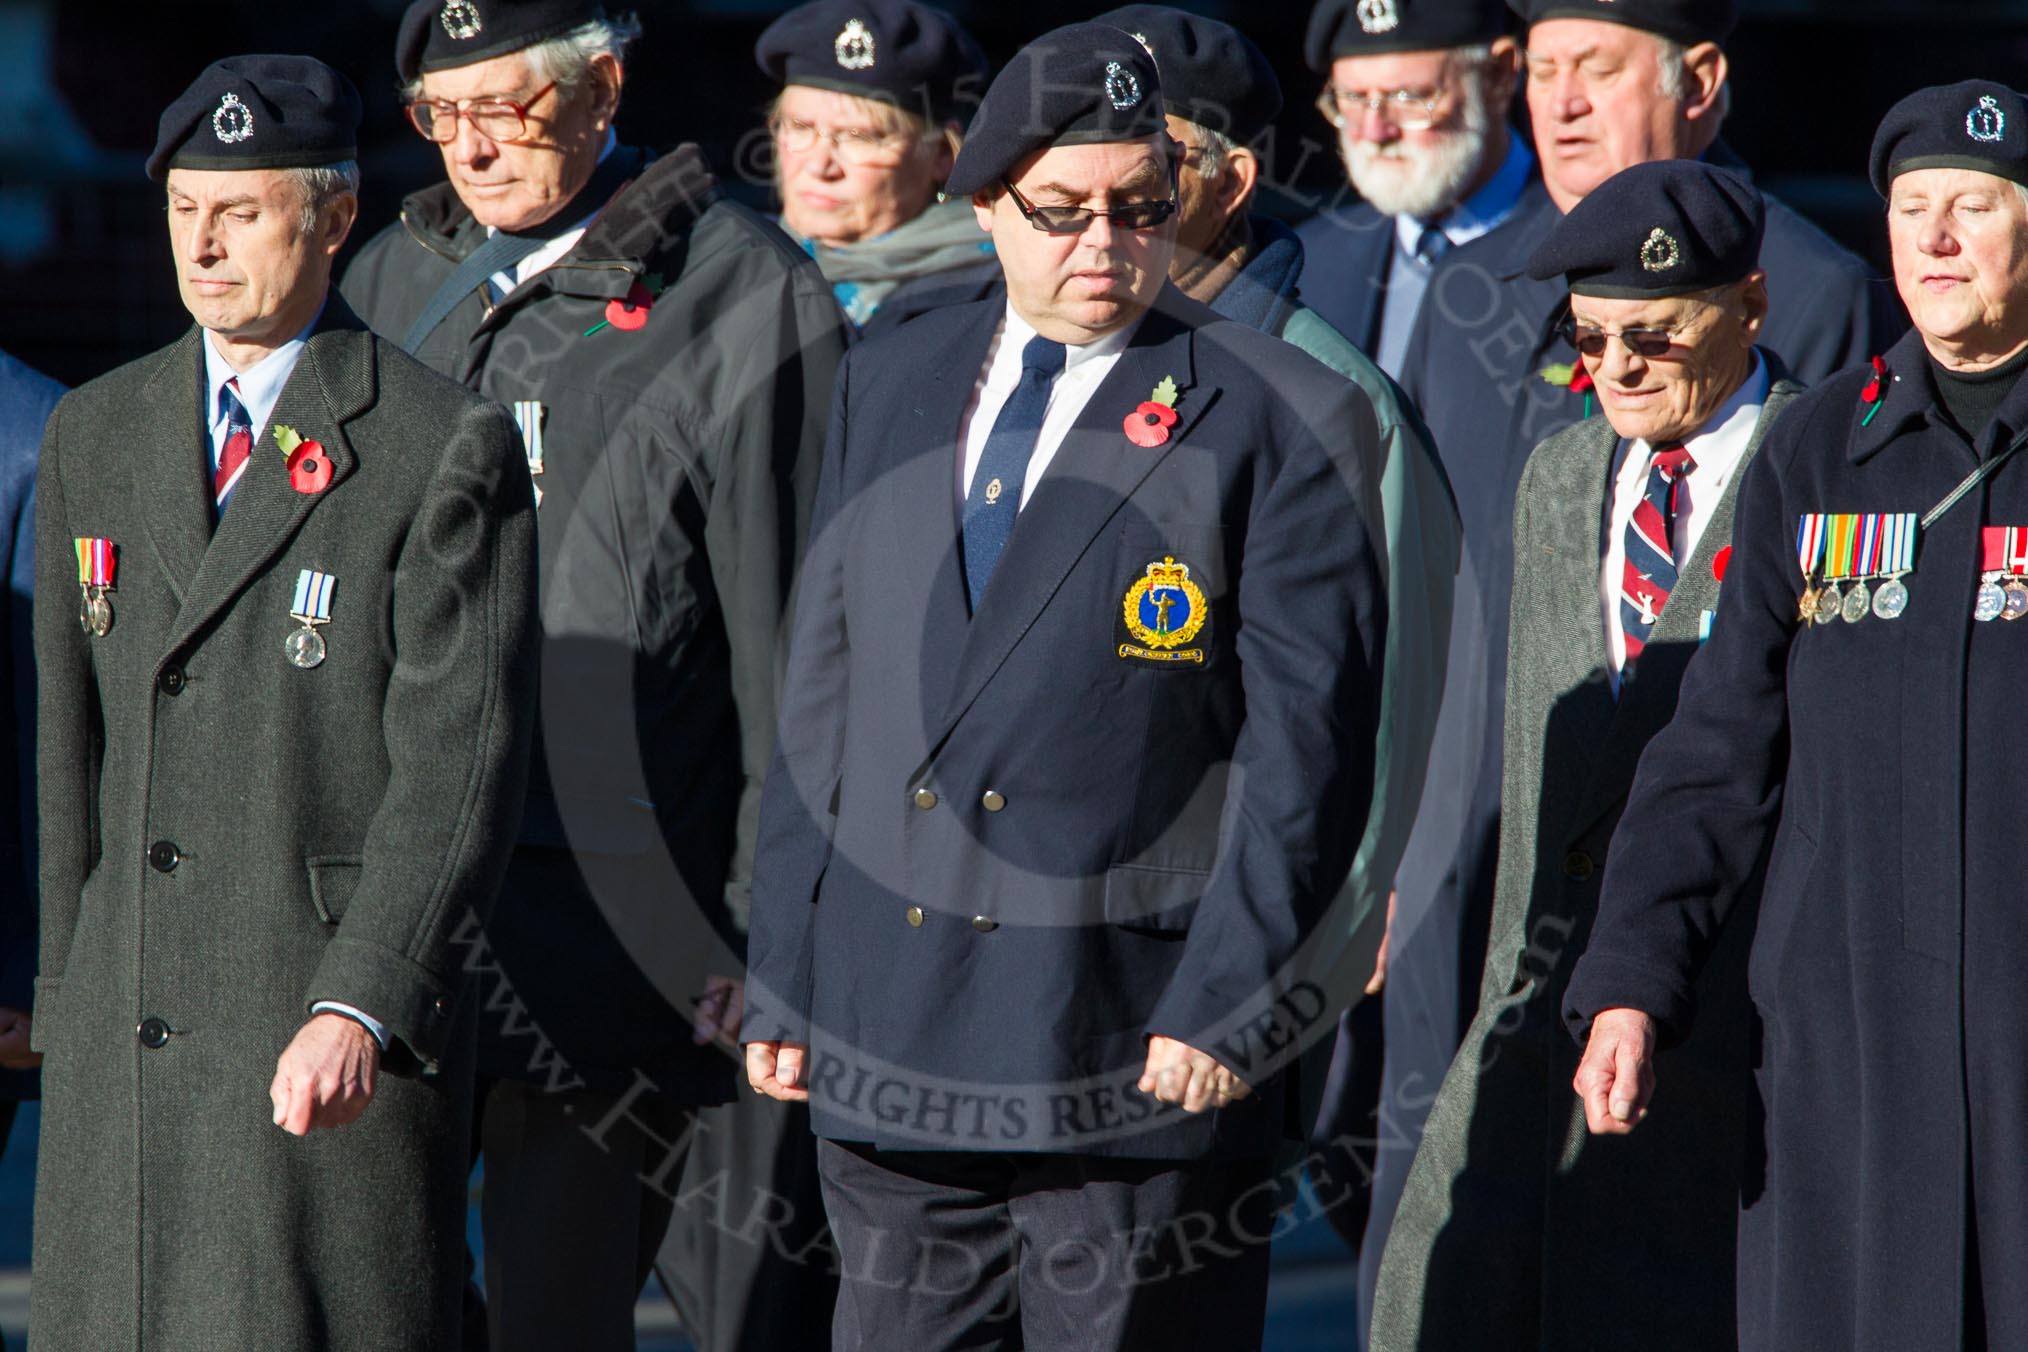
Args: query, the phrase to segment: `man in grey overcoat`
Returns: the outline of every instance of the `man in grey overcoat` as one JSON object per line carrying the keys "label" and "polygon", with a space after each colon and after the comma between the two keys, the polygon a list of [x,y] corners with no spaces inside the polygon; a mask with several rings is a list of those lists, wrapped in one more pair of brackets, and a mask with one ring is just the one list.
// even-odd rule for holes
{"label": "man in grey overcoat", "polygon": [[1590,1137],[1571,1083],[1579,1052],[1560,1024],[1561,996],[1595,919],[1600,868],[1644,746],[1672,716],[1685,667],[1708,635],[1727,561],[1735,497],[1742,470],[1797,387],[1773,355],[1755,346],[1768,301],[1758,257],[1766,213],[1761,196],[1740,176],[1692,160],[1645,163],[1615,176],[1572,209],[1532,256],[1530,275],[1569,282],[1571,335],[1600,413],[1542,442],[1525,468],[1515,512],[1514,622],[1508,655],[1502,824],[1496,906],[1479,1011],[1435,1101],[1382,1261],[1369,1345],[1377,1352],[1520,1347],[1708,1352],[1732,1346],[1734,1234],[1752,1022],[1743,982],[1750,923],[1732,927],[1700,985],[1698,1032],[1670,1055],[1669,1108],[1638,1137]]}
{"label": "man in grey overcoat", "polygon": [[178,343],[81,387],[61,402],[45,435],[38,482],[35,642],[40,668],[41,939],[31,1035],[45,1062],[31,1313],[36,1348],[56,1352],[442,1349],[457,1346],[474,1026],[455,935],[494,893],[523,800],[533,688],[533,505],[511,418],[371,336],[328,288],[331,265],[356,216],[358,95],[344,78],[311,58],[263,55],[216,62],[165,112],[148,173],[163,185],[179,289],[197,324]]}

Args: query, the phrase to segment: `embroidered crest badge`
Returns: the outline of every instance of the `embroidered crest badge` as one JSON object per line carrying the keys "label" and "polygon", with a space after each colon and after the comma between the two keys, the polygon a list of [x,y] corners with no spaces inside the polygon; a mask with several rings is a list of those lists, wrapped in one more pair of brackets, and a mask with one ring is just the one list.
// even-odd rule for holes
{"label": "embroidered crest badge", "polygon": [[1143,98],[1142,88],[1136,75],[1119,62],[1115,61],[1107,64],[1105,76],[1105,94],[1116,111],[1128,111],[1138,106]]}
{"label": "embroidered crest badge", "polygon": [[848,71],[860,71],[870,69],[877,63],[877,46],[875,37],[862,20],[855,18],[848,21],[834,41],[834,57],[838,66]]}
{"label": "embroidered crest badge", "polygon": [[1966,114],[1966,133],[1969,138],[1980,143],[1997,143],[2005,138],[2005,115],[1992,96],[1981,96],[1976,107]]}
{"label": "embroidered crest badge", "polygon": [[1209,618],[1209,605],[1200,587],[1191,579],[1189,566],[1178,562],[1172,555],[1146,565],[1145,576],[1135,581],[1124,597],[1123,615],[1130,642],[1119,644],[1118,657],[1165,663],[1188,662],[1202,665],[1207,657],[1202,647],[1184,647],[1199,636]]}
{"label": "embroidered crest badge", "polygon": [[483,21],[476,4],[469,0],[447,0],[440,14],[440,22],[447,33],[453,40],[467,40],[477,36],[483,31]]}
{"label": "embroidered crest badge", "polygon": [[1359,0],[1355,13],[1362,31],[1370,35],[1375,35],[1390,32],[1398,26],[1399,16],[1395,0]]}
{"label": "embroidered crest badge", "polygon": [[1639,260],[1644,270],[1651,273],[1664,273],[1676,267],[1681,263],[1681,248],[1675,238],[1658,226],[1651,233],[1640,249]]}
{"label": "embroidered crest badge", "polygon": [[254,120],[250,111],[234,93],[227,92],[212,117],[212,123],[216,137],[221,143],[230,144],[246,141],[254,134]]}

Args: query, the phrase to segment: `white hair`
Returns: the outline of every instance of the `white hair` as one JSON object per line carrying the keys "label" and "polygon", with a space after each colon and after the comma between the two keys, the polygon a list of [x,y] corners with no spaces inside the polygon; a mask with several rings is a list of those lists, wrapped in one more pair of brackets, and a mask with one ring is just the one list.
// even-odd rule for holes
{"label": "white hair", "polygon": [[[1671,39],[1653,34],[1658,70],[1657,92],[1664,98],[1680,103],[1685,101],[1689,92],[1688,78],[1687,47]],[[1728,79],[1718,90],[1712,126],[1714,131],[1723,124],[1731,109],[1732,93]]]}
{"label": "white hair", "polygon": [[[642,26],[637,16],[630,13],[613,18],[595,19],[554,38],[533,45],[516,53],[524,57],[533,80],[538,84],[555,83],[561,100],[567,101],[586,84],[593,61],[608,55],[621,63],[642,34]],[[420,76],[406,83],[401,94],[406,103],[422,98],[422,80]]]}
{"label": "white hair", "polygon": [[357,196],[361,183],[360,167],[356,161],[347,160],[329,165],[291,168],[284,172],[297,184],[301,197],[301,227],[304,234],[315,233],[318,218],[326,207],[338,198],[347,195]]}
{"label": "white hair", "polygon": [[1232,157],[1241,147],[1228,134],[1192,121],[1191,126],[1196,134],[1199,161],[1197,169],[1198,175],[1209,182],[1221,178]]}

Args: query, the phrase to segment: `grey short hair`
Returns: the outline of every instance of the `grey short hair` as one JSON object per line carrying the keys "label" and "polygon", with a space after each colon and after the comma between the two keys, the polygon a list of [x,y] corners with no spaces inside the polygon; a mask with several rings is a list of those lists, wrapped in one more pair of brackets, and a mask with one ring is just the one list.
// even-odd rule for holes
{"label": "grey short hair", "polygon": [[[623,63],[629,51],[642,35],[642,26],[636,14],[628,13],[616,17],[595,19],[556,37],[520,50],[537,85],[555,82],[561,101],[572,98],[587,82],[592,63],[603,55]],[[420,75],[402,87],[403,102],[413,102],[422,96],[422,80]]]}
{"label": "grey short hair", "polygon": [[284,171],[298,186],[302,201],[300,221],[303,234],[315,232],[318,217],[326,207],[339,197],[350,194],[356,197],[361,186],[361,172],[357,162],[348,160],[330,165],[292,168]]}
{"label": "grey short hair", "polygon": [[1228,134],[1192,121],[1191,126],[1196,134],[1199,162],[1197,171],[1205,180],[1215,180],[1222,177],[1229,162],[1240,146]]}
{"label": "grey short hair", "polygon": [[[1680,103],[1688,96],[1687,46],[1668,38],[1653,34],[1658,66],[1658,93],[1663,97]],[[1728,79],[1719,89],[1715,109],[1714,130],[1722,124],[1731,111],[1732,90]]]}

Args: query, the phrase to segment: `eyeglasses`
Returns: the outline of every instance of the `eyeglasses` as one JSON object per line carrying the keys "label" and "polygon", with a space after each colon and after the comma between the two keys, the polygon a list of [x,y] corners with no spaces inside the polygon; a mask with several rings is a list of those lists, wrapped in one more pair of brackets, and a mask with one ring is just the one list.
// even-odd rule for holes
{"label": "eyeglasses", "polygon": [[1561,327],[1562,336],[1573,345],[1582,356],[1596,360],[1604,355],[1608,339],[1617,338],[1633,354],[1645,360],[1655,360],[1665,357],[1675,345],[1675,335],[1668,330],[1639,328],[1610,331],[1566,320]]}
{"label": "eyeglasses", "polygon": [[884,132],[858,128],[823,129],[808,121],[777,116],[769,117],[768,128],[780,148],[794,154],[806,154],[821,141],[828,141],[837,159],[855,166],[879,166],[896,164],[901,160],[909,138],[905,133]]}
{"label": "eyeglasses", "polygon": [[1334,126],[1343,129],[1360,111],[1372,111],[1401,131],[1425,130],[1437,124],[1436,107],[1445,93],[1439,88],[1396,89],[1367,92],[1347,90],[1331,85],[1324,88],[1317,101],[1318,109]]}
{"label": "eyeglasses", "polygon": [[1025,219],[1036,229],[1052,235],[1071,236],[1082,234],[1096,218],[1103,216],[1119,228],[1132,231],[1152,229],[1169,220],[1177,211],[1177,202],[1173,199],[1130,203],[1107,211],[1065,206],[1036,206],[1028,202],[1009,181],[1003,179],[1002,184]]}
{"label": "eyeglasses", "polygon": [[424,137],[438,144],[448,144],[456,139],[459,117],[469,123],[477,134],[498,142],[516,142],[528,136],[527,116],[529,108],[557,86],[553,81],[520,103],[503,97],[485,97],[468,101],[418,100],[409,104],[406,111],[411,122]]}

